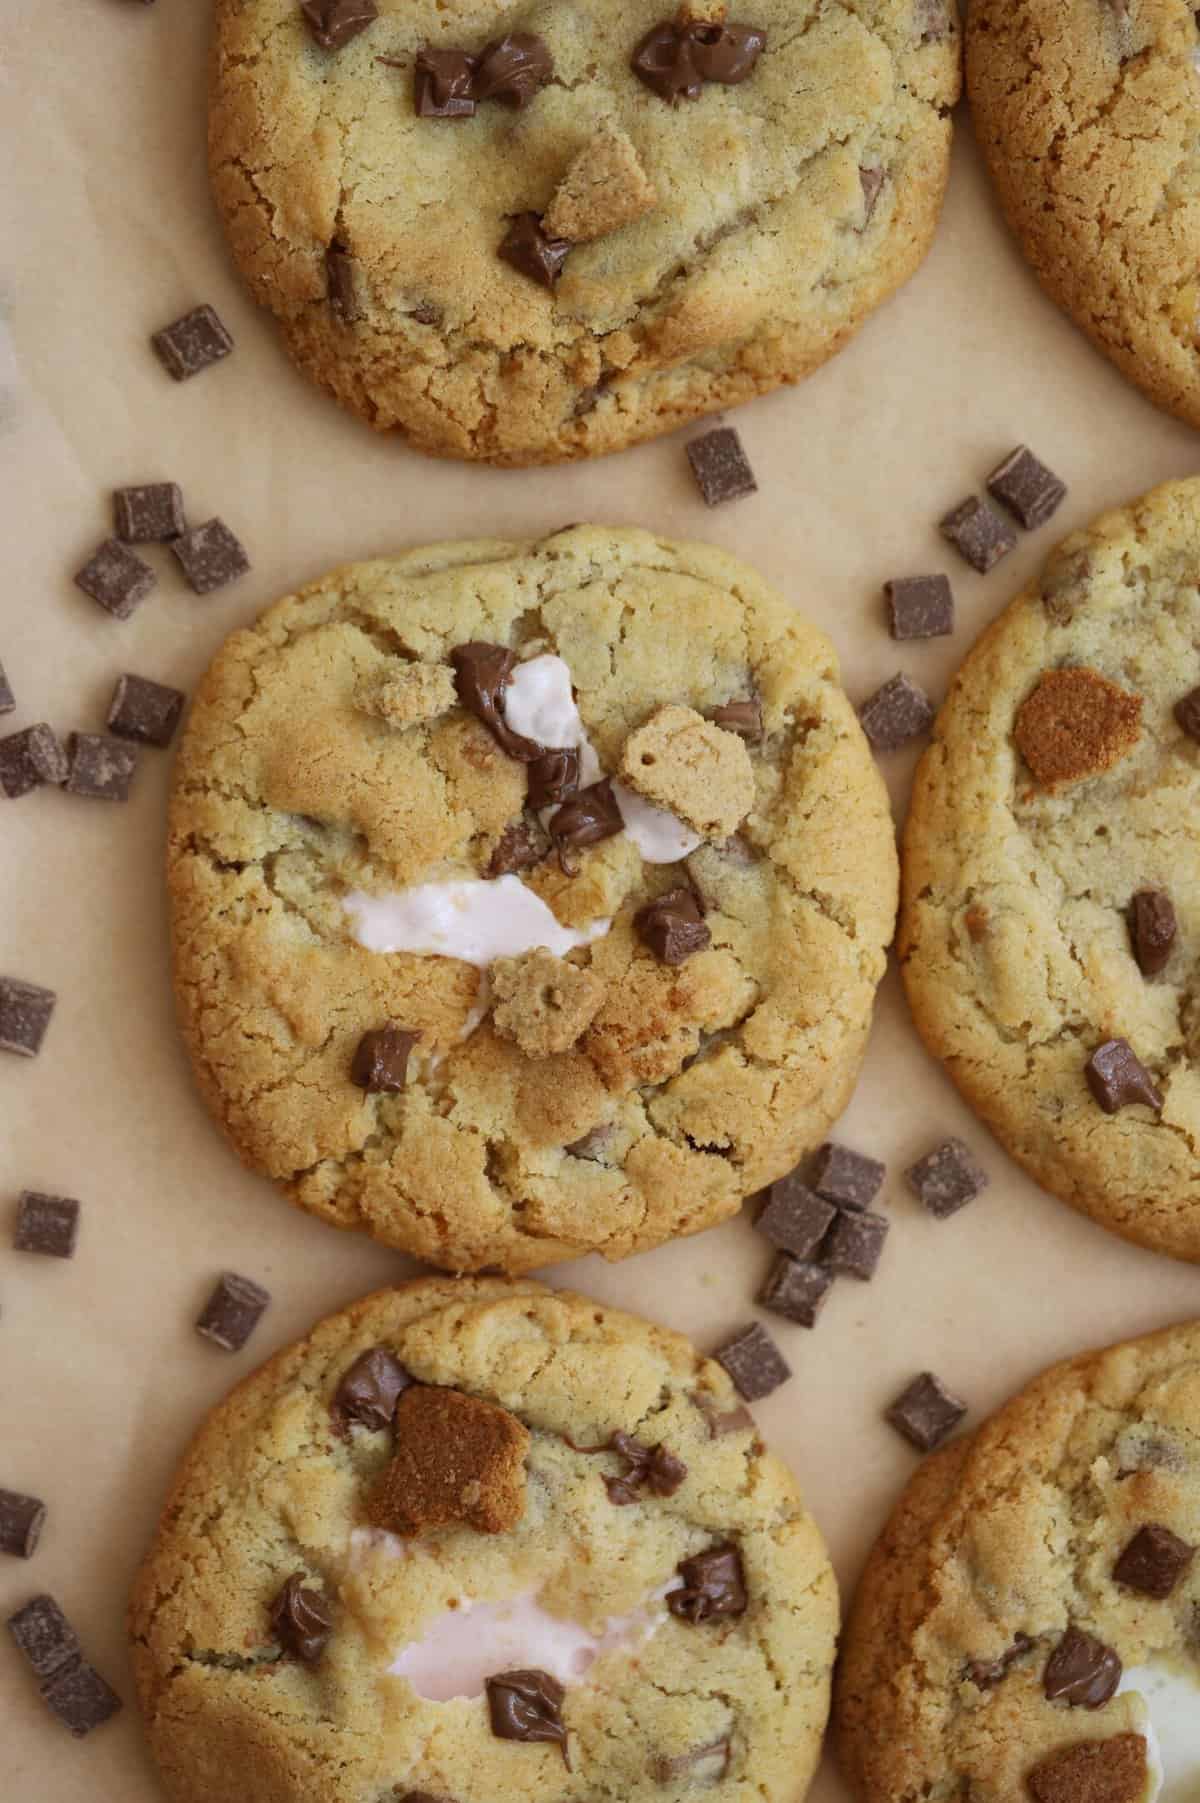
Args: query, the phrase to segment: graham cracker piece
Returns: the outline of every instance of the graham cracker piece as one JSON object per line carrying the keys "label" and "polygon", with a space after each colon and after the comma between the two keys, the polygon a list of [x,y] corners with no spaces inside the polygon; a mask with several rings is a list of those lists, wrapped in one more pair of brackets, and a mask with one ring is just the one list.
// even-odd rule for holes
{"label": "graham cracker piece", "polygon": [[540,1058],[567,1051],[590,1025],[605,997],[605,984],[593,972],[560,959],[541,947],[516,957],[496,959],[489,969],[494,999],[493,1024],[497,1033],[512,1040],[529,1057]]}
{"label": "graham cracker piece", "polygon": [[406,1538],[434,1528],[461,1524],[487,1534],[512,1530],[524,1515],[526,1493],[524,1464],[530,1441],[529,1432],[517,1418],[497,1405],[454,1389],[414,1385],[401,1394],[394,1417],[395,1452],[368,1502],[367,1515],[372,1525]]}
{"label": "graham cracker piece", "polygon": [[391,725],[404,726],[437,717],[449,711],[456,704],[456,692],[453,672],[448,665],[412,662],[388,673],[382,679],[372,678],[361,684],[355,698],[362,711],[384,719]]}
{"label": "graham cracker piece", "polygon": [[1087,667],[1069,667],[1045,671],[1034,689],[1017,711],[1014,724],[1014,741],[1039,784],[1048,787],[1075,782],[1108,771],[1131,751],[1140,737],[1143,697],[1126,691],[1095,670]]}
{"label": "graham cracker piece", "polygon": [[1146,1740],[1140,1735],[1126,1732],[1108,1738],[1081,1742],[1057,1751],[1039,1762],[1028,1775],[1028,1787],[1037,1803],[1143,1803],[1149,1792]]}
{"label": "graham cracker piece", "polygon": [[658,196],[643,167],[634,144],[625,132],[611,125],[601,127],[574,157],[557,189],[541,224],[548,236],[579,242],[593,241],[639,219],[656,206]]}
{"label": "graham cracker piece", "polygon": [[708,839],[721,840],[732,835],[753,806],[755,791],[753,767],[745,744],[737,735],[706,720],[692,708],[670,703],[657,711],[626,739],[621,758],[620,777],[650,802],[673,813]]}

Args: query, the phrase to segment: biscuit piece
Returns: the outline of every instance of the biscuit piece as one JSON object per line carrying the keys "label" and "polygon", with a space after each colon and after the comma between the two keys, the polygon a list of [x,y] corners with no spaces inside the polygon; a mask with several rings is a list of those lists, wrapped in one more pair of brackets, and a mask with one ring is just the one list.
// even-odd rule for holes
{"label": "biscuit piece", "polygon": [[489,1535],[513,1530],[525,1512],[525,1463],[530,1441],[528,1430],[511,1413],[481,1398],[450,1388],[412,1385],[401,1394],[394,1416],[395,1451],[368,1504],[368,1516],[374,1525],[405,1538],[458,1523]]}
{"label": "biscuit piece", "polygon": [[1038,782],[1046,788],[1069,784],[1108,771],[1135,747],[1140,733],[1142,698],[1126,691],[1096,671],[1082,667],[1069,667],[1045,672],[1014,716],[1014,741]]}
{"label": "biscuit piece", "polygon": [[382,718],[392,725],[401,727],[438,717],[456,704],[456,693],[453,670],[449,665],[412,662],[388,673],[381,679],[376,675],[364,681],[356,697],[358,705],[366,712]]}
{"label": "biscuit piece", "polygon": [[538,948],[517,958],[496,959],[488,972],[496,1001],[492,1015],[496,1031],[516,1044],[528,1057],[539,1058],[571,1048],[590,1024],[604,999],[604,985],[596,975]]}
{"label": "biscuit piece", "polygon": [[652,803],[679,816],[708,839],[725,839],[735,832],[753,805],[755,792],[754,772],[745,742],[736,734],[705,720],[692,708],[671,704],[659,709],[625,741],[619,772],[624,780]]}
{"label": "biscuit piece", "polygon": [[657,205],[657,194],[639,159],[635,146],[623,130],[602,127],[576,155],[559,185],[541,223],[548,236],[588,243],[638,220]]}

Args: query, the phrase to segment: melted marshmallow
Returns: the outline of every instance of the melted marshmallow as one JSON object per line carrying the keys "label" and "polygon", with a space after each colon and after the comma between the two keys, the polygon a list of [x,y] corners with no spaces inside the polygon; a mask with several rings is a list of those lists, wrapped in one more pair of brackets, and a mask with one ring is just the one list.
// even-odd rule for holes
{"label": "melted marshmallow", "polygon": [[600,779],[603,767],[588,737],[577,707],[569,665],[560,657],[546,653],[518,665],[504,690],[502,708],[506,724],[520,735],[551,749],[578,748],[580,787],[585,787]]}
{"label": "melted marshmallow", "polygon": [[557,957],[606,935],[612,922],[604,917],[579,930],[562,927],[546,903],[514,874],[508,874],[493,880],[461,879],[427,883],[373,897],[357,890],[346,895],[343,903],[357,941],[369,950],[387,953],[402,951],[451,957],[484,968],[498,957],[513,957],[541,946]]}
{"label": "melted marshmallow", "polygon": [[702,837],[669,811],[656,807],[618,781],[614,781],[612,787],[625,831],[647,863],[673,863],[687,856],[702,843]]}
{"label": "melted marshmallow", "polygon": [[1145,1727],[1152,1781],[1147,1803],[1195,1803],[1200,1797],[1200,1680],[1180,1667],[1164,1663],[1154,1663],[1124,1671],[1118,1693],[1137,1692],[1145,1703],[1148,1720]]}

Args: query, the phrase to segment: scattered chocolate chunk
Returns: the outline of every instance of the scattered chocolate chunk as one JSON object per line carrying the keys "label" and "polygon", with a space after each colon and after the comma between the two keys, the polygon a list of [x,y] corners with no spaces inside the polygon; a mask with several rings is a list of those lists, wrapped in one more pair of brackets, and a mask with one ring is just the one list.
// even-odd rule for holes
{"label": "scattered chocolate chunk", "polygon": [[123,802],[128,800],[138,760],[138,752],[130,745],[105,734],[71,733],[68,743],[69,769],[65,788],[68,793],[82,798]]}
{"label": "scattered chocolate chunk", "polygon": [[676,1493],[688,1475],[687,1465],[661,1444],[649,1447],[619,1430],[611,1438],[608,1447],[626,1463],[626,1470],[619,1476],[605,1476],[604,1481],[610,1501],[619,1506],[632,1504],[640,1500],[640,1493],[645,1490],[658,1497],[667,1498]]}
{"label": "scattered chocolate chunk", "polygon": [[189,586],[198,594],[206,595],[240,578],[250,570],[250,562],[243,546],[227,525],[220,518],[214,518],[189,530],[172,542],[171,549],[179,562]]}
{"label": "scattered chocolate chunk", "polygon": [[1034,1641],[1023,1633],[1018,1633],[1013,1642],[997,1659],[990,1661],[973,1661],[968,1664],[964,1673],[965,1678],[979,1689],[988,1690],[996,1687],[1007,1675],[1014,1663],[1033,1647]]}
{"label": "scattered chocolate chunk", "polygon": [[947,540],[954,545],[966,562],[979,573],[985,574],[1017,545],[1017,534],[1011,525],[978,497],[970,496],[939,521],[938,529]]}
{"label": "scattered chocolate chunk", "polygon": [[117,619],[126,620],[157,585],[157,578],[153,570],[115,537],[105,540],[73,579],[76,585]]}
{"label": "scattered chocolate chunk", "polygon": [[305,1572],[297,1571],[288,1578],[270,1608],[269,1617],[272,1633],[285,1652],[306,1664],[314,1665],[319,1662],[333,1631],[333,1618],[325,1596],[319,1591],[305,1586]]}
{"label": "scattered chocolate chunk", "polygon": [[486,1683],[491,1731],[496,1738],[531,1743],[550,1743],[560,1747],[566,1765],[570,1768],[566,1729],[561,1712],[565,1694],[564,1687],[551,1675],[541,1670],[527,1669],[506,1672],[487,1678]]}
{"label": "scattered chocolate chunk", "polygon": [[523,1519],[527,1498],[526,1460],[531,1435],[517,1416],[496,1404],[452,1388],[412,1384],[403,1390],[395,1408],[393,1457],[376,1484],[369,1501],[368,1517],[375,1526],[405,1538],[460,1523],[481,1534],[509,1533]]}
{"label": "scattered chocolate chunk", "polygon": [[187,528],[180,486],[170,481],[122,488],[113,492],[115,536],[124,543],[144,543],[167,542],[179,536]]}
{"label": "scattered chocolate chunk", "polygon": [[679,1564],[677,1569],[683,1581],[681,1586],[668,1592],[666,1599],[670,1612],[695,1626],[714,1618],[741,1616],[749,1604],[741,1555],[736,1545],[726,1543],[713,1546]]}
{"label": "scattered chocolate chunk", "polygon": [[66,753],[53,729],[47,723],[40,723],[0,739],[0,790],[11,799],[16,799],[45,784],[60,785],[66,781],[69,767]]}
{"label": "scattered chocolate chunk", "polygon": [[482,641],[472,641],[454,647],[449,655],[455,674],[455,686],[460,703],[486,726],[496,741],[509,756],[526,763],[534,763],[544,755],[545,747],[512,731],[504,720],[503,695],[517,661],[514,653],[504,646]]}
{"label": "scattered chocolate chunk", "polygon": [[761,1306],[797,1324],[810,1329],[814,1327],[834,1280],[833,1272],[821,1264],[802,1261],[780,1252],[757,1298]]}
{"label": "scattered chocolate chunk", "polygon": [[154,334],[151,340],[152,347],[170,375],[178,382],[190,379],[228,355],[233,349],[233,339],[213,308],[205,303]]}
{"label": "scattered chocolate chunk", "polygon": [[301,0],[301,11],[315,42],[324,50],[339,50],[370,25],[379,14],[375,0]]}
{"label": "scattered chocolate chunk", "polygon": [[110,705],[106,722],[110,732],[120,738],[133,740],[161,748],[169,745],[181,716],[185,698],[183,691],[128,673],[118,679]]}
{"label": "scattered chocolate chunk", "polygon": [[518,110],[523,109],[536,94],[553,77],[554,65],[549,47],[539,35],[526,32],[512,32],[505,35],[489,44],[481,54],[472,87],[477,101],[498,100]]}
{"label": "scattered chocolate chunk", "polygon": [[885,1165],[836,1142],[825,1142],[815,1155],[812,1174],[812,1186],[818,1195],[844,1209],[868,1209],[874,1201],[883,1183],[886,1173]]}
{"label": "scattered chocolate chunk", "polygon": [[419,117],[454,119],[472,117],[476,109],[476,100],[473,88],[477,59],[465,51],[452,48],[440,49],[425,45],[417,53],[414,71],[414,106]]}
{"label": "scattered chocolate chunk", "polygon": [[904,673],[897,673],[865,702],[860,710],[860,721],[867,739],[876,750],[889,751],[897,749],[928,730],[934,718],[935,710],[926,693]]}
{"label": "scattered chocolate chunk", "polygon": [[118,1712],[122,1706],[121,1700],[95,1669],[82,1659],[74,1663],[63,1666],[41,1686],[41,1694],[47,1705],[76,1738],[83,1738]]}
{"label": "scattered chocolate chunk", "polygon": [[382,1431],[391,1427],[399,1397],[414,1381],[410,1373],[387,1347],[377,1346],[361,1354],[344,1373],[333,1398],[332,1415],[340,1428],[354,1422],[372,1432]]}
{"label": "scattered chocolate chunk", "polygon": [[24,1190],[20,1195],[13,1243],[16,1250],[69,1259],[75,1255],[80,1215],[80,1203],[74,1199]]}
{"label": "scattered chocolate chunk", "polygon": [[704,503],[711,507],[757,492],[757,483],[737,431],[729,427],[719,427],[691,440],[686,447],[689,462]]}
{"label": "scattered chocolate chunk", "polygon": [[1105,1042],[1093,1052],[1085,1067],[1085,1076],[1092,1095],[1104,1112],[1111,1115],[1127,1105],[1143,1104],[1159,1112],[1163,1106],[1163,1098],[1152,1078],[1127,1041],[1120,1037]]}
{"label": "scattered chocolate chunk", "polygon": [[1176,721],[1187,736],[1200,743],[1200,687],[1196,687],[1174,705],[1174,713]]}
{"label": "scattered chocolate chunk", "polygon": [[568,853],[614,836],[622,831],[624,823],[609,779],[604,779],[579,791],[559,808],[550,819],[548,828],[551,840],[558,853],[561,867],[566,874],[575,874],[578,867],[568,862]]}
{"label": "scattered chocolate chunk", "polygon": [[709,708],[706,716],[711,722],[751,743],[761,741],[764,730],[762,703],[756,695],[745,699],[735,700]]}
{"label": "scattered chocolate chunk", "polygon": [[694,890],[685,884],[673,887],[637,911],[634,916],[634,925],[640,937],[659,961],[669,966],[678,966],[695,953],[704,949],[711,943],[711,933],[704,921],[699,901]]}
{"label": "scattered chocolate chunk", "polygon": [[121,1701],[99,1675],[83,1659],[79,1640],[56,1602],[46,1594],[35,1597],[9,1619],[7,1625],[17,1647],[38,1679],[41,1693],[49,1708],[81,1739],[121,1709]]}
{"label": "scattered chocolate chunk", "polygon": [[989,1184],[988,1174],[978,1165],[967,1144],[951,1136],[908,1169],[905,1174],[910,1186],[931,1215],[940,1220],[948,1218],[975,1199]]}
{"label": "scattered chocolate chunk", "polygon": [[865,230],[873,217],[885,179],[885,172],[879,165],[868,165],[859,167],[860,184],[862,192],[864,212],[861,230]]}
{"label": "scattered chocolate chunk", "polygon": [[1073,1743],[1044,1756],[1027,1774],[1026,1783],[1035,1803],[1139,1803],[1147,1796],[1150,1771],[1147,1740],[1141,1735],[1129,1731],[1103,1738]]}
{"label": "scattered chocolate chunk", "polygon": [[371,1030],[364,1034],[358,1043],[351,1066],[350,1079],[355,1086],[369,1093],[399,1093],[406,1088],[408,1062],[412,1049],[420,1034],[390,1023],[385,1028]]}
{"label": "scattered chocolate chunk", "polygon": [[577,748],[550,748],[528,766],[527,806],[535,810],[560,804],[579,790],[579,752]]}
{"label": "scattered chocolate chunk", "polygon": [[860,1211],[839,1212],[823,1257],[823,1263],[830,1272],[850,1275],[867,1282],[873,1277],[882,1254],[890,1223],[881,1215]]}
{"label": "scattered chocolate chunk", "polygon": [[1043,1689],[1048,1701],[1064,1700],[1072,1706],[1096,1709],[1107,1703],[1116,1692],[1122,1673],[1122,1662],[1112,1649],[1097,1639],[1073,1626],[1068,1628],[1047,1662],[1043,1677]]}
{"label": "scattered chocolate chunk", "polygon": [[0,1050],[32,1058],[39,1052],[57,1000],[55,992],[15,978],[0,977]]}
{"label": "scattered chocolate chunk", "polygon": [[519,272],[545,288],[552,289],[560,277],[572,245],[567,239],[549,237],[542,227],[541,216],[532,210],[515,215],[498,248],[498,256]]}
{"label": "scattered chocolate chunk", "polygon": [[325,254],[326,292],[330,308],[343,324],[352,324],[361,316],[356,294],[356,263],[346,246],[337,239],[330,242]]}
{"label": "scattered chocolate chunk", "polygon": [[270,1301],[269,1292],[250,1279],[227,1271],[221,1276],[196,1324],[196,1331],[226,1351],[233,1352],[241,1350],[249,1339]]}
{"label": "scattered chocolate chunk", "polygon": [[26,1559],[31,1558],[36,1550],[44,1525],[47,1513],[45,1504],[36,1498],[0,1489],[0,1552]]}
{"label": "scattered chocolate chunk", "polygon": [[907,1387],[885,1413],[885,1418],[921,1453],[931,1452],[945,1440],[967,1413],[967,1405],[952,1395],[935,1375],[927,1372],[920,1375]]}
{"label": "scattered chocolate chunk", "polygon": [[1013,513],[1025,529],[1033,530],[1047,523],[1066,496],[1066,486],[1024,446],[1017,446],[988,477],[986,485],[990,494]]}
{"label": "scattered chocolate chunk", "polygon": [[1130,935],[1135,958],[1142,974],[1147,977],[1159,974],[1168,962],[1177,937],[1177,918],[1173,904],[1167,892],[1147,889],[1135,894],[1130,905],[1129,916]]}
{"label": "scattered chocolate chunk", "polygon": [[1114,1566],[1113,1575],[1116,1583],[1156,1600],[1163,1600],[1172,1594],[1180,1579],[1193,1562],[1197,1550],[1162,1524],[1152,1523],[1141,1528],[1124,1549]]}
{"label": "scattered chocolate chunk", "polygon": [[710,1439],[719,1439],[732,1432],[755,1431],[754,1420],[748,1409],[740,1405],[732,1410],[722,1410],[713,1397],[703,1392],[689,1392],[689,1398],[705,1419],[708,1426]]}
{"label": "scattered chocolate chunk", "polygon": [[655,93],[673,103],[681,99],[698,99],[705,81],[737,86],[750,75],[766,44],[766,33],[760,28],[736,23],[686,19],[661,21],[641,38],[631,59],[631,67],[640,80]]}
{"label": "scattered chocolate chunk", "polygon": [[739,1393],[748,1401],[756,1401],[770,1394],[790,1378],[792,1371],[768,1333],[759,1323],[753,1323],[737,1334],[712,1356],[726,1371]]}
{"label": "scattered chocolate chunk", "polygon": [[15,710],[16,704],[15,697],[10,682],[2,665],[0,665],[0,715],[6,714]]}
{"label": "scattered chocolate chunk", "polygon": [[889,580],[884,586],[891,636],[897,640],[919,640],[950,634],[954,627],[954,601],[949,579],[943,574],[928,575]]}
{"label": "scattered chocolate chunk", "polygon": [[1038,783],[1047,787],[1079,781],[1109,770],[1132,750],[1141,732],[1142,696],[1126,691],[1093,669],[1074,666],[1047,670],[1015,713],[1013,735],[1016,744]]}
{"label": "scattered chocolate chunk", "polygon": [[514,873],[537,866],[548,855],[550,848],[549,836],[537,822],[519,822],[506,828],[491,856],[486,875],[491,878]]}
{"label": "scattered chocolate chunk", "polygon": [[800,1260],[814,1257],[837,1217],[837,1209],[801,1182],[796,1171],[770,1185],[764,1193],[766,1201],[756,1223],[758,1229],[773,1245]]}
{"label": "scattered chocolate chunk", "polygon": [[718,1783],[727,1776],[732,1756],[732,1746],[730,1740],[726,1738],[693,1748],[684,1753],[672,1756],[656,1755],[650,1760],[649,1769],[650,1775],[655,1782],[664,1785],[675,1783],[682,1778],[708,1783]]}

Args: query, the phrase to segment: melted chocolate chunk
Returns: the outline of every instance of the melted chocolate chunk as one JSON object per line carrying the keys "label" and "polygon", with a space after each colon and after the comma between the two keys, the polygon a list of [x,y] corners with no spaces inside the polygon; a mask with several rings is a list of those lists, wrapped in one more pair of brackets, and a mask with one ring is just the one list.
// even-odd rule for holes
{"label": "melted chocolate chunk", "polygon": [[707,1765],[711,1770],[703,1775],[706,1782],[718,1783],[727,1776],[731,1760],[732,1748],[730,1739],[724,1738],[672,1756],[657,1755],[651,1759],[649,1768],[651,1777],[659,1784],[667,1785],[690,1777]]}
{"label": "melted chocolate chunk", "polygon": [[354,1422],[373,1432],[390,1428],[399,1397],[415,1380],[388,1348],[378,1346],[361,1354],[343,1374],[333,1399],[331,1410],[336,1425],[342,1429]]}
{"label": "melted chocolate chunk", "polygon": [[512,32],[490,43],[480,57],[474,80],[474,94],[478,101],[499,100],[516,109],[522,109],[553,76],[554,64],[548,45],[539,35],[526,32]]}
{"label": "melted chocolate chunk", "polygon": [[767,35],[763,28],[740,23],[693,21],[687,27],[693,46],[693,59],[701,80],[726,85],[740,85],[752,72],[766,45]]}
{"label": "melted chocolate chunk", "polygon": [[379,16],[375,0],[301,0],[301,11],[315,42],[325,50],[338,50],[369,26]]}
{"label": "melted chocolate chunk", "polygon": [[1175,704],[1174,713],[1176,721],[1185,734],[1194,741],[1200,742],[1200,686],[1192,690]]}
{"label": "melted chocolate chunk", "polygon": [[522,822],[508,826],[492,854],[487,871],[488,877],[493,878],[531,868],[543,861],[550,849],[549,837],[537,822]]}
{"label": "melted chocolate chunk", "polygon": [[652,27],[638,43],[630,63],[634,73],[651,90],[673,104],[682,99],[698,99],[705,81],[736,86],[750,75],[766,44],[766,33],[761,28],[729,22],[667,20]]}
{"label": "melted chocolate chunk", "polygon": [[1012,1665],[1035,1644],[1029,1636],[1021,1633],[1016,1636],[1012,1645],[994,1661],[974,1661],[968,1664],[964,1674],[965,1678],[981,1690],[988,1690],[997,1686],[1004,1679]]}
{"label": "melted chocolate chunk", "polygon": [[417,114],[424,118],[468,118],[476,112],[476,99],[473,86],[478,60],[468,52],[454,48],[442,49],[424,46],[417,53],[414,72],[414,103]]}
{"label": "melted chocolate chunk", "polygon": [[356,264],[347,247],[336,238],[328,246],[325,258],[328,303],[331,309],[344,324],[351,324],[361,316],[356,297],[355,278]]}
{"label": "melted chocolate chunk", "polygon": [[550,748],[528,766],[527,806],[535,810],[561,803],[579,791],[579,752],[577,748]]}
{"label": "melted chocolate chunk", "polygon": [[720,1544],[681,1562],[677,1569],[683,1581],[682,1586],[668,1593],[666,1599],[671,1614],[694,1625],[716,1618],[741,1616],[749,1604],[740,1552],[733,1544]]}
{"label": "melted chocolate chunk", "polygon": [[351,1083],[369,1093],[399,1093],[406,1088],[409,1055],[420,1034],[395,1025],[370,1031],[363,1035],[355,1052],[350,1071]]}
{"label": "melted chocolate chunk", "polygon": [[1069,1627],[1045,1666],[1043,1678],[1044,1693],[1049,1701],[1065,1700],[1072,1707],[1100,1708],[1115,1694],[1122,1674],[1122,1663],[1115,1651],[1097,1639],[1074,1627]]}
{"label": "melted chocolate chunk", "polygon": [[579,791],[558,809],[550,820],[548,830],[565,874],[574,875],[578,867],[568,863],[567,852],[596,843],[621,833],[624,823],[609,779],[604,779]]}
{"label": "melted chocolate chunk", "polygon": [[498,248],[498,256],[519,272],[545,288],[553,288],[559,279],[572,246],[569,240],[549,236],[543,229],[540,215],[532,210],[516,214]]}
{"label": "melted chocolate chunk", "polygon": [[1085,1067],[1085,1074],[1091,1093],[1104,1112],[1111,1115],[1128,1105],[1143,1104],[1157,1111],[1163,1108],[1162,1095],[1126,1040],[1117,1038],[1105,1042],[1094,1051]]}
{"label": "melted chocolate chunk", "polygon": [[318,1663],[333,1632],[333,1619],[326,1598],[318,1591],[304,1586],[304,1571],[297,1571],[288,1578],[270,1609],[270,1621],[272,1632],[285,1651],[306,1664]]}
{"label": "melted chocolate chunk", "polygon": [[704,949],[711,943],[711,933],[704,921],[701,906],[695,893],[688,885],[677,885],[637,911],[634,917],[634,925],[639,935],[659,961],[669,966],[678,966],[695,953]]}
{"label": "melted chocolate chunk", "polygon": [[757,696],[733,701],[708,709],[707,718],[722,729],[732,732],[748,742],[759,742],[763,736],[763,718],[761,701]]}
{"label": "melted chocolate chunk", "polygon": [[1183,1575],[1195,1558],[1196,1549],[1162,1524],[1153,1523],[1142,1527],[1125,1548],[1114,1566],[1113,1577],[1118,1584],[1156,1600],[1163,1600],[1171,1595]]}
{"label": "melted chocolate chunk", "polygon": [[544,747],[511,731],[504,719],[502,708],[503,694],[517,661],[514,653],[504,646],[482,641],[471,641],[453,648],[449,656],[454,668],[456,688],[460,703],[486,726],[496,741],[508,755],[521,762],[532,763],[544,756]]}
{"label": "melted chocolate chunk", "polygon": [[688,1467],[662,1444],[648,1447],[625,1433],[618,1431],[610,1439],[609,1448],[625,1461],[627,1470],[619,1476],[605,1476],[604,1481],[610,1501],[619,1507],[639,1501],[639,1494],[643,1489],[658,1497],[669,1497],[676,1493],[688,1475]]}
{"label": "melted chocolate chunk", "polygon": [[1162,891],[1148,889],[1137,892],[1130,905],[1129,918],[1130,934],[1135,958],[1143,975],[1147,977],[1159,974],[1168,962],[1177,936],[1177,917],[1169,895]]}
{"label": "melted chocolate chunk", "polygon": [[566,1691],[560,1682],[548,1673],[534,1668],[498,1674],[486,1680],[491,1730],[496,1738],[522,1742],[555,1744],[560,1747],[565,1762],[570,1770],[566,1727],[560,1714]]}

